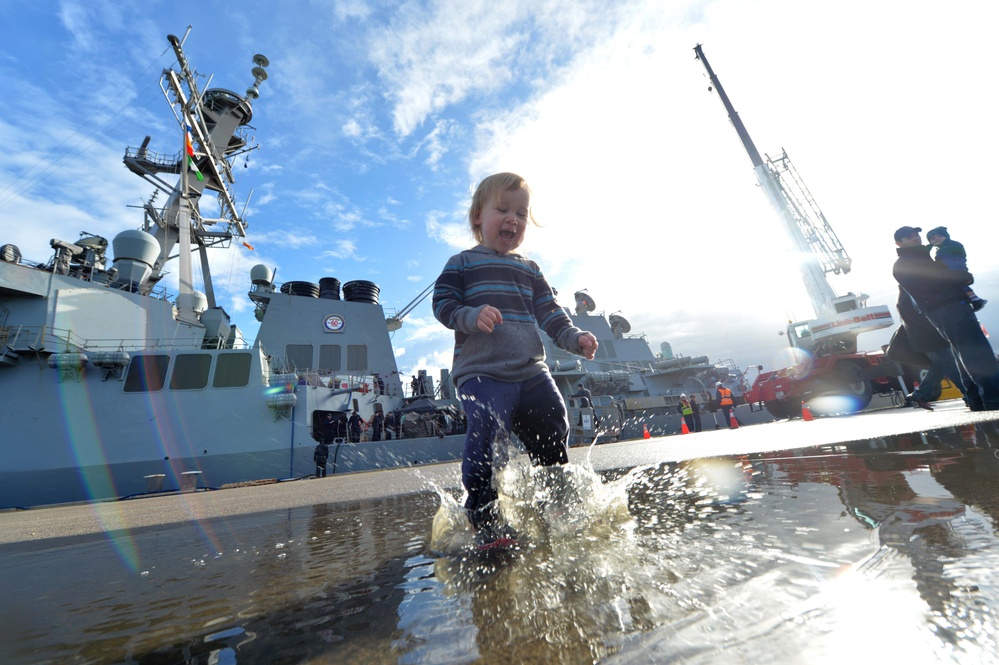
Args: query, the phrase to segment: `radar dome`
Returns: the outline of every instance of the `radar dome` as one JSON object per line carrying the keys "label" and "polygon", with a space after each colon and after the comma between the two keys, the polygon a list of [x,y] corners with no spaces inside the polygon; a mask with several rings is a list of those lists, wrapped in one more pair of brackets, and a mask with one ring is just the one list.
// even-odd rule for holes
{"label": "radar dome", "polygon": [[113,240],[113,250],[115,261],[128,259],[139,261],[151,267],[155,262],[159,252],[159,244],[153,236],[141,230],[127,230],[118,234]]}
{"label": "radar dome", "polygon": [[153,236],[141,230],[128,230],[120,233],[113,239],[114,265],[118,272],[117,282],[135,285],[142,284],[150,275],[159,253],[159,244]]}
{"label": "radar dome", "polygon": [[252,267],[250,272],[251,282],[252,284],[261,286],[272,284],[274,272],[269,266],[262,264],[257,264]]}
{"label": "radar dome", "polygon": [[208,308],[208,304],[206,295],[198,291],[194,291],[189,294],[181,294],[177,296],[176,301],[178,308],[185,309],[189,309],[199,314],[205,312]]}

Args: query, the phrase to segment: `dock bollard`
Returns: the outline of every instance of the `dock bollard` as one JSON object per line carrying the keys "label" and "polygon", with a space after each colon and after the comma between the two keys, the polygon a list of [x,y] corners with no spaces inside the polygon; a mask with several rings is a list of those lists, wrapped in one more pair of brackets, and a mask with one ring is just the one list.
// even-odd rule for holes
{"label": "dock bollard", "polygon": [[181,473],[181,486],[180,488],[181,492],[192,492],[196,491],[199,478],[202,473],[201,471],[187,471]]}
{"label": "dock bollard", "polygon": [[162,487],[165,479],[165,474],[153,474],[144,476],[146,483],[146,492],[149,493],[162,491]]}

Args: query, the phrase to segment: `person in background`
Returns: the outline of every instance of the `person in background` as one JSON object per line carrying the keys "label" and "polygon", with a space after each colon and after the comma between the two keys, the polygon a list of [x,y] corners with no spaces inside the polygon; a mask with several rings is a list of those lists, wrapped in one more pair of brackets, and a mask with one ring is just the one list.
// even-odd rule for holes
{"label": "person in background", "polygon": [[690,427],[692,432],[702,432],[702,426],[699,403],[697,402],[696,395],[691,395],[689,398],[689,402],[691,409],[691,414],[693,421]]}
{"label": "person in background", "polygon": [[383,412],[380,410],[376,410],[372,417],[370,424],[371,433],[370,440],[373,441],[382,441],[382,433],[384,428],[385,418]]}
{"label": "person in background", "polygon": [[726,388],[720,381],[716,383],[716,399],[721,410],[722,410],[725,421],[728,427],[732,429],[732,420],[731,415],[734,404],[731,390]]}
{"label": "person in background", "polygon": [[325,441],[321,441],[314,449],[314,459],[316,466],[316,477],[318,478],[327,476],[327,465],[329,454],[329,449],[328,445]]}
{"label": "person in background", "polygon": [[973,383],[961,386],[971,411],[999,410],[999,363],[989,342],[985,336],[965,293],[974,278],[965,270],[952,270],[929,257],[931,247],[922,245],[919,227],[903,226],[895,231],[894,236],[898,257],[893,267],[893,275],[901,288],[911,299],[917,311],[923,314],[949,343],[963,374],[967,373]]}
{"label": "person in background", "polygon": [[494,446],[501,446],[514,433],[526,448],[535,466],[556,466],[568,463],[568,422],[566,405],[548,369],[539,329],[551,337],[558,347],[588,359],[594,358],[598,345],[595,335],[575,327],[535,262],[516,252],[524,240],[529,223],[537,224],[531,212],[531,192],[524,178],[512,173],[498,173],[481,180],[473,196],[467,217],[477,246],[450,257],[436,282],[433,294],[433,314],[445,327],[454,330],[455,342],[452,376],[468,420],[462,464],[462,481],[467,493],[464,507],[481,547],[506,540],[499,518],[493,466]]}
{"label": "person in background", "polygon": [[[941,226],[929,230],[926,235],[927,241],[936,248],[934,255],[934,260],[953,270],[968,271],[967,264],[967,255],[962,243],[952,240],[947,231],[946,227]],[[969,302],[976,313],[984,307],[988,300],[981,299],[969,286],[964,290]]]}
{"label": "person in background", "polygon": [[362,426],[364,422],[356,410],[354,410],[348,420],[348,429],[349,441],[352,443],[360,443]]}
{"label": "person in background", "polygon": [[693,410],[690,401],[685,393],[682,393],[679,399],[677,406],[678,411],[681,415],[683,421],[687,426],[689,431],[693,432]]}
{"label": "person in background", "polygon": [[577,392],[570,396],[572,398],[580,398],[580,406],[584,408],[592,405],[592,396],[591,391],[585,388],[582,383],[577,383]]}

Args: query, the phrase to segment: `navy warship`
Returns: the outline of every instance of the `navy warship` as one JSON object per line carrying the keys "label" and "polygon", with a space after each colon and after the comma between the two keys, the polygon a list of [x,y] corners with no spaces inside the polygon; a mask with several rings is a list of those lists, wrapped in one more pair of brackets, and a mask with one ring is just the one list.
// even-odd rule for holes
{"label": "navy warship", "polygon": [[[124,230],[111,240],[86,232],[74,241],[52,239],[53,256],[46,262],[29,262],[13,244],[0,246],[0,391],[5,415],[3,444],[0,448],[0,508],[107,499],[163,491],[193,491],[252,482],[308,476],[317,470],[312,454],[319,441],[329,444],[329,470],[340,473],[460,459],[463,438],[458,407],[443,371],[438,389],[423,370],[411,381],[400,376],[390,339],[402,317],[388,316],[379,303],[379,285],[361,280],[342,283],[331,276],[312,282],[274,282],[274,271],[263,264],[251,268],[249,296],[261,328],[251,344],[215,299],[207,253],[245,240],[246,224],[234,201],[234,159],[252,148],[246,130],[270,61],[263,55],[253,56],[253,83],[242,95],[219,87],[200,90],[179,38],[167,37],[176,55],[175,67],[164,70],[159,84],[179,126],[179,150],[163,154],[150,150],[150,137],[124,154],[126,168],[154,186],[141,228]],[[170,295],[162,282],[168,265],[177,265],[178,294]],[[200,260],[203,290],[194,289],[192,260]],[[355,412],[365,431],[352,433],[348,422]],[[165,205],[156,206],[156,195],[165,194]]]}
{"label": "navy warship", "polygon": [[[696,397],[701,409],[702,428],[706,430],[730,427],[714,400],[718,383],[731,390],[735,406],[733,412],[741,425],[775,421],[774,417],[757,404],[746,402],[745,393],[750,389],[746,370],[741,370],[732,359],[712,361],[706,356],[675,355],[670,344],[663,341],[659,353],[654,352],[645,336],[631,333],[631,323],[619,313],[608,314],[596,310],[596,302],[584,289],[574,293],[575,309],[565,308],[575,326],[593,333],[600,342],[596,357],[591,362],[557,348],[545,335],[547,362],[552,375],[567,400],[571,430],[570,445],[584,445],[630,439],[642,438],[647,432],[653,436],[682,433],[681,415],[678,406],[681,395]],[[590,393],[584,399],[581,388]]]}

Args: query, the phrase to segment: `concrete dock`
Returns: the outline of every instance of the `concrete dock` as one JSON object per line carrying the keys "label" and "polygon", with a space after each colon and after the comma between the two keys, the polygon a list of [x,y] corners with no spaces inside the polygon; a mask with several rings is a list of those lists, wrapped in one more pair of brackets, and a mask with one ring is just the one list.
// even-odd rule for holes
{"label": "concrete dock", "polygon": [[[142,529],[183,522],[205,520],[320,504],[346,502],[460,487],[460,462],[332,476],[322,479],[307,479],[228,489],[152,496],[129,500],[55,506],[0,513],[0,545],[101,533]],[[952,428],[974,429],[976,425],[999,422],[999,411],[971,413],[960,400],[937,403],[934,411],[908,408],[885,409],[847,416],[825,417],[810,421],[796,420],[624,442],[570,450],[570,462],[591,465],[596,470],[627,468],[708,457],[771,452]]]}

